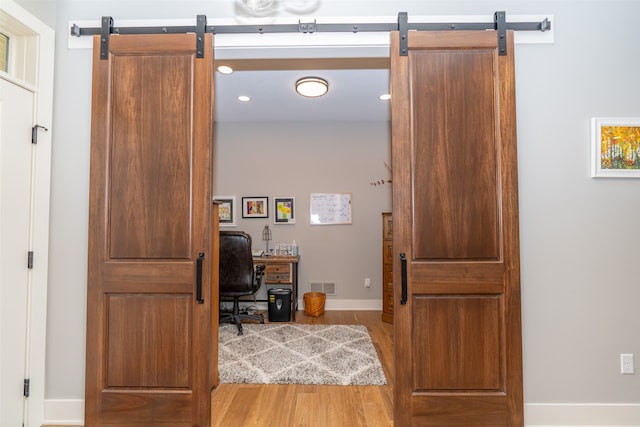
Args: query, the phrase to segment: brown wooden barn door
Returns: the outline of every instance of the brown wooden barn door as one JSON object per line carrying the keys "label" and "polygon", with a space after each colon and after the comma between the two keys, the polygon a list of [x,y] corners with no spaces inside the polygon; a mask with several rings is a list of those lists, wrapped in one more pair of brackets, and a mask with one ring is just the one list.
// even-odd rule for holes
{"label": "brown wooden barn door", "polygon": [[[391,56],[394,247],[395,367],[395,421],[397,426],[523,426],[523,415],[517,174],[513,34],[508,31],[507,56],[498,56],[496,31],[410,32],[408,56],[399,56],[399,34],[392,35]],[[403,268],[406,276],[406,304],[402,303],[402,284]]]}
{"label": "brown wooden barn door", "polygon": [[217,351],[217,338],[212,323],[212,263],[211,183],[213,123],[213,39],[207,34],[205,58],[195,58],[195,34],[174,35],[114,35],[109,38],[109,59],[101,60],[99,35],[94,38],[87,320],[87,346],[85,426],[208,426],[210,422],[211,354]]}

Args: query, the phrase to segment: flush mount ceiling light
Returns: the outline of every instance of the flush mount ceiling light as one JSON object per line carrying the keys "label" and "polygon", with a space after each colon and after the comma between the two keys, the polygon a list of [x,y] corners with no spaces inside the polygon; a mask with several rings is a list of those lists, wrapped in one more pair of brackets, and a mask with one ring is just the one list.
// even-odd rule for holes
{"label": "flush mount ceiling light", "polygon": [[328,92],[328,82],[322,78],[314,77],[305,77],[297,81],[295,87],[297,93],[303,96],[308,97],[318,97],[322,96]]}
{"label": "flush mount ceiling light", "polygon": [[229,66],[225,65],[222,65],[217,68],[217,70],[222,74],[227,74],[225,75],[231,74],[233,73],[233,69]]}

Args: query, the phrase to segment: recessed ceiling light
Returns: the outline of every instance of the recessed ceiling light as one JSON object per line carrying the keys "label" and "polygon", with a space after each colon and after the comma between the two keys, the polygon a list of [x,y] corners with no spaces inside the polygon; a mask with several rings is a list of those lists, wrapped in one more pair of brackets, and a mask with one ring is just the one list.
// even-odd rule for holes
{"label": "recessed ceiling light", "polygon": [[248,102],[252,99],[248,96],[244,95],[241,95],[237,97],[238,100],[242,102]]}
{"label": "recessed ceiling light", "polygon": [[295,86],[296,92],[303,96],[308,97],[318,97],[322,96],[328,92],[328,82],[322,78],[314,77],[307,77],[298,80]]}
{"label": "recessed ceiling light", "polygon": [[223,74],[228,74],[226,75],[233,73],[234,70],[229,66],[223,65],[222,65],[217,68],[218,72],[222,73]]}
{"label": "recessed ceiling light", "polygon": [[391,95],[389,94],[383,94],[379,96],[379,99],[382,100],[387,100],[391,99]]}

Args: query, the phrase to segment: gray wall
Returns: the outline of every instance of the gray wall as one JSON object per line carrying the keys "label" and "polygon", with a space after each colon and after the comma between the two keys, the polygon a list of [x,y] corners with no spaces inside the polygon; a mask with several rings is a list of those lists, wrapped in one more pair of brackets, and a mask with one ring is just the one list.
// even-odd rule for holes
{"label": "gray wall", "polygon": [[[500,2],[358,1],[325,1],[315,16],[394,15],[401,9],[415,15],[444,14],[489,14],[502,9],[509,14],[555,14],[555,45],[519,45],[516,52],[524,360],[525,402],[529,404],[612,403],[640,403],[640,375],[619,375],[619,353],[626,352],[640,354],[640,339],[636,329],[640,324],[640,282],[637,265],[640,236],[640,180],[589,178],[589,118],[594,117],[640,117],[638,71],[640,67],[639,1],[504,1]],[[47,399],[83,399],[86,274],[91,56],[89,50],[68,50],[65,45],[68,20],[97,19],[103,15],[132,19],[192,17],[199,13],[214,17],[230,16],[232,8],[229,1],[189,2],[58,1],[56,25],[58,29],[53,137],[53,161],[47,367]],[[367,165],[345,177],[344,185],[324,186],[317,191],[359,191],[353,211],[362,216],[360,197],[367,197],[377,213],[386,203],[366,185],[389,151],[381,142]],[[377,268],[377,257],[367,253],[368,232],[379,232],[374,218],[362,217],[363,234],[349,239],[350,255],[368,254],[355,276],[343,280],[354,287],[348,298],[369,298],[378,296],[353,284]],[[310,190],[297,181],[261,188],[251,179],[233,188],[221,180],[219,190],[240,195],[297,195],[304,204]],[[312,246],[325,244],[302,225],[273,227],[275,241],[299,238],[306,270],[312,268]],[[226,156],[226,137],[242,132],[264,135],[263,125],[244,129],[220,128],[220,158]],[[19,2],[49,23],[50,5],[24,0]],[[290,163],[299,169],[295,178],[305,178],[305,156],[298,156]],[[255,219],[255,225],[241,224],[245,229],[259,228],[265,224]]]}
{"label": "gray wall", "polygon": [[[371,186],[372,181],[390,178],[384,163],[390,164],[390,142],[389,123],[359,122],[323,123],[319,122],[252,123],[217,123],[214,156],[214,192],[218,195],[236,195],[237,226],[229,229],[243,230],[252,235],[253,249],[266,249],[261,233],[267,223],[272,231],[271,249],[275,244],[296,241],[301,257],[299,268],[299,294],[309,290],[309,282],[336,282],[336,296],[328,296],[327,310],[339,300],[377,300],[368,304],[381,307],[382,211],[391,211],[391,190],[389,185]],[[352,225],[309,225],[310,193],[327,193],[352,192]],[[240,207],[242,196],[269,196],[269,219],[242,218]],[[274,224],[273,203],[273,197],[295,196],[295,225]],[[364,288],[364,277],[371,278],[372,288]]]}

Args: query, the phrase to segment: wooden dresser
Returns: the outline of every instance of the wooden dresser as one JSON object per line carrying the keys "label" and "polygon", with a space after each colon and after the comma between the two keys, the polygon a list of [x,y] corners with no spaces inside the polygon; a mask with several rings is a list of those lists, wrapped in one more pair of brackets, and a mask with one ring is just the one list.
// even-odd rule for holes
{"label": "wooden dresser", "polygon": [[382,299],[383,304],[382,313],[382,320],[389,323],[393,323],[393,266],[392,262],[393,258],[392,239],[392,214],[388,212],[384,212],[382,215],[383,222],[382,233],[382,282],[383,280]]}

